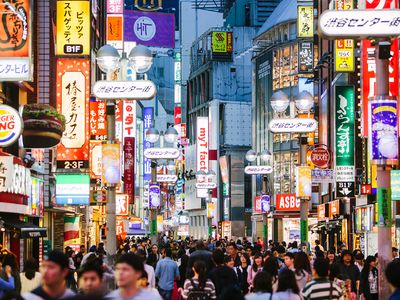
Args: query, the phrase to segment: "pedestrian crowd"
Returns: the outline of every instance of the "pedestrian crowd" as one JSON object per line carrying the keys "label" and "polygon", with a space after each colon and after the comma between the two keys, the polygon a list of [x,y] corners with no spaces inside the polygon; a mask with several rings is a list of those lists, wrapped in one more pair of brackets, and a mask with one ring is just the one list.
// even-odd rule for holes
{"label": "pedestrian crowd", "polygon": [[[211,299],[230,300],[305,300],[311,299],[332,300],[379,300],[378,292],[379,280],[377,265],[377,255],[365,257],[359,249],[351,252],[343,245],[336,251],[332,249],[325,251],[319,241],[309,254],[301,251],[296,242],[285,244],[271,241],[264,247],[260,241],[253,243],[246,240],[210,239],[206,241],[191,238],[172,240],[164,236],[159,243],[151,243],[150,238],[126,239],[115,255],[107,255],[103,244],[91,247],[87,253],[83,245],[77,253],[67,246],[65,252],[53,251],[49,252],[39,269],[35,259],[28,259],[24,264],[24,270],[20,273],[18,269],[15,256],[11,253],[0,253],[0,299],[48,300],[65,299],[154,300],[207,300]],[[392,290],[391,300],[400,300],[400,262],[397,249],[393,247],[393,261],[388,264],[385,274]]]}

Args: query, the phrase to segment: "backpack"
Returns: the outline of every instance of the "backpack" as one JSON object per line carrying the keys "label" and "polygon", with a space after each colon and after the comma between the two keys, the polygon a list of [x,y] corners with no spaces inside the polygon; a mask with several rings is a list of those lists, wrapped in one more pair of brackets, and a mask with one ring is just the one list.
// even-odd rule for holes
{"label": "backpack", "polygon": [[190,281],[193,287],[194,288],[190,290],[188,294],[187,300],[209,300],[211,299],[211,295],[203,289],[199,288],[199,286],[194,283],[192,279],[190,279]]}

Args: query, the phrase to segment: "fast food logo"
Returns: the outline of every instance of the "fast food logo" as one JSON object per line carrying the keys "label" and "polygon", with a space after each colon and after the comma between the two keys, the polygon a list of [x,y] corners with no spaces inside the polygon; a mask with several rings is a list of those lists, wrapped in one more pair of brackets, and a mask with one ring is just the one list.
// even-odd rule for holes
{"label": "fast food logo", "polygon": [[22,121],[17,111],[11,107],[6,105],[0,105],[0,147],[4,147],[10,145],[16,140],[17,140],[22,130]]}

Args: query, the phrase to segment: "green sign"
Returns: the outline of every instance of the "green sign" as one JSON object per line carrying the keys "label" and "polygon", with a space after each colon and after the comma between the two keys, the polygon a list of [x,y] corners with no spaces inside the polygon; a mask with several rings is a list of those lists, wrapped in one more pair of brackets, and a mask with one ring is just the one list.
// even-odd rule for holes
{"label": "green sign", "polygon": [[391,170],[391,199],[394,200],[400,200],[400,170]]}
{"label": "green sign", "polygon": [[229,196],[229,183],[223,183],[223,196]]}
{"label": "green sign", "polygon": [[335,106],[335,119],[336,123],[335,134],[336,176],[336,182],[354,182],[355,173],[354,166],[354,145],[355,135],[354,128],[355,114],[354,110],[355,100],[354,86],[335,86],[335,97],[336,101]]}
{"label": "green sign", "polygon": [[307,244],[308,242],[308,220],[300,220],[300,238],[301,242]]}
{"label": "green sign", "polygon": [[392,213],[391,196],[390,189],[384,188],[378,188],[377,190],[378,212],[378,224],[385,227],[391,227],[392,225]]}
{"label": "green sign", "polygon": [[157,234],[157,220],[155,219],[153,220],[151,220],[151,234],[152,236],[156,236]]}

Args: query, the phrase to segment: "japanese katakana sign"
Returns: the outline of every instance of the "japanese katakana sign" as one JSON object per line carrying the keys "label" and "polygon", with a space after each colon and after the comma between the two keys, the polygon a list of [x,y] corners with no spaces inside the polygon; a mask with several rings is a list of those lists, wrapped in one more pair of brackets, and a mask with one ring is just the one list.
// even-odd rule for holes
{"label": "japanese katakana sign", "polygon": [[336,180],[344,182],[349,181],[354,181],[354,121],[355,117],[354,108],[354,86],[335,86],[336,98],[336,141],[335,145],[336,153]]}
{"label": "japanese katakana sign", "polygon": [[144,80],[137,81],[98,81],[94,84],[93,89],[93,93],[97,98],[102,99],[121,99],[144,100],[151,100],[156,94],[156,87],[152,81]]}
{"label": "japanese katakana sign", "polygon": [[145,157],[149,159],[177,159],[179,156],[179,150],[175,148],[148,148],[150,149],[145,149],[144,154]]}
{"label": "japanese katakana sign", "polygon": [[315,119],[307,118],[290,118],[286,119],[274,119],[270,121],[269,126],[269,130],[274,133],[307,133],[315,131],[317,128],[317,122]]}
{"label": "japanese katakana sign", "polygon": [[57,20],[56,25],[57,29],[56,42],[56,55],[90,55],[90,1],[57,1]]}
{"label": "japanese katakana sign", "polygon": [[344,10],[342,11],[328,10],[322,13],[319,19],[319,30],[322,35],[328,38],[356,38],[389,37],[396,37],[400,35],[400,10],[396,9],[392,9],[390,10]]}
{"label": "japanese katakana sign", "polygon": [[[335,72],[354,72],[354,41],[350,39],[340,39],[335,41],[335,58],[334,56],[335,64]],[[353,9],[353,0],[336,0],[335,2],[337,10],[348,10]]]}
{"label": "japanese katakana sign", "polygon": [[89,121],[90,135],[90,140],[97,140],[102,141],[107,139],[107,127],[106,106],[106,102],[96,100],[93,96],[90,99]]}
{"label": "japanese katakana sign", "polygon": [[251,175],[265,174],[269,174],[272,173],[273,169],[271,166],[246,166],[245,169],[245,173]]}

